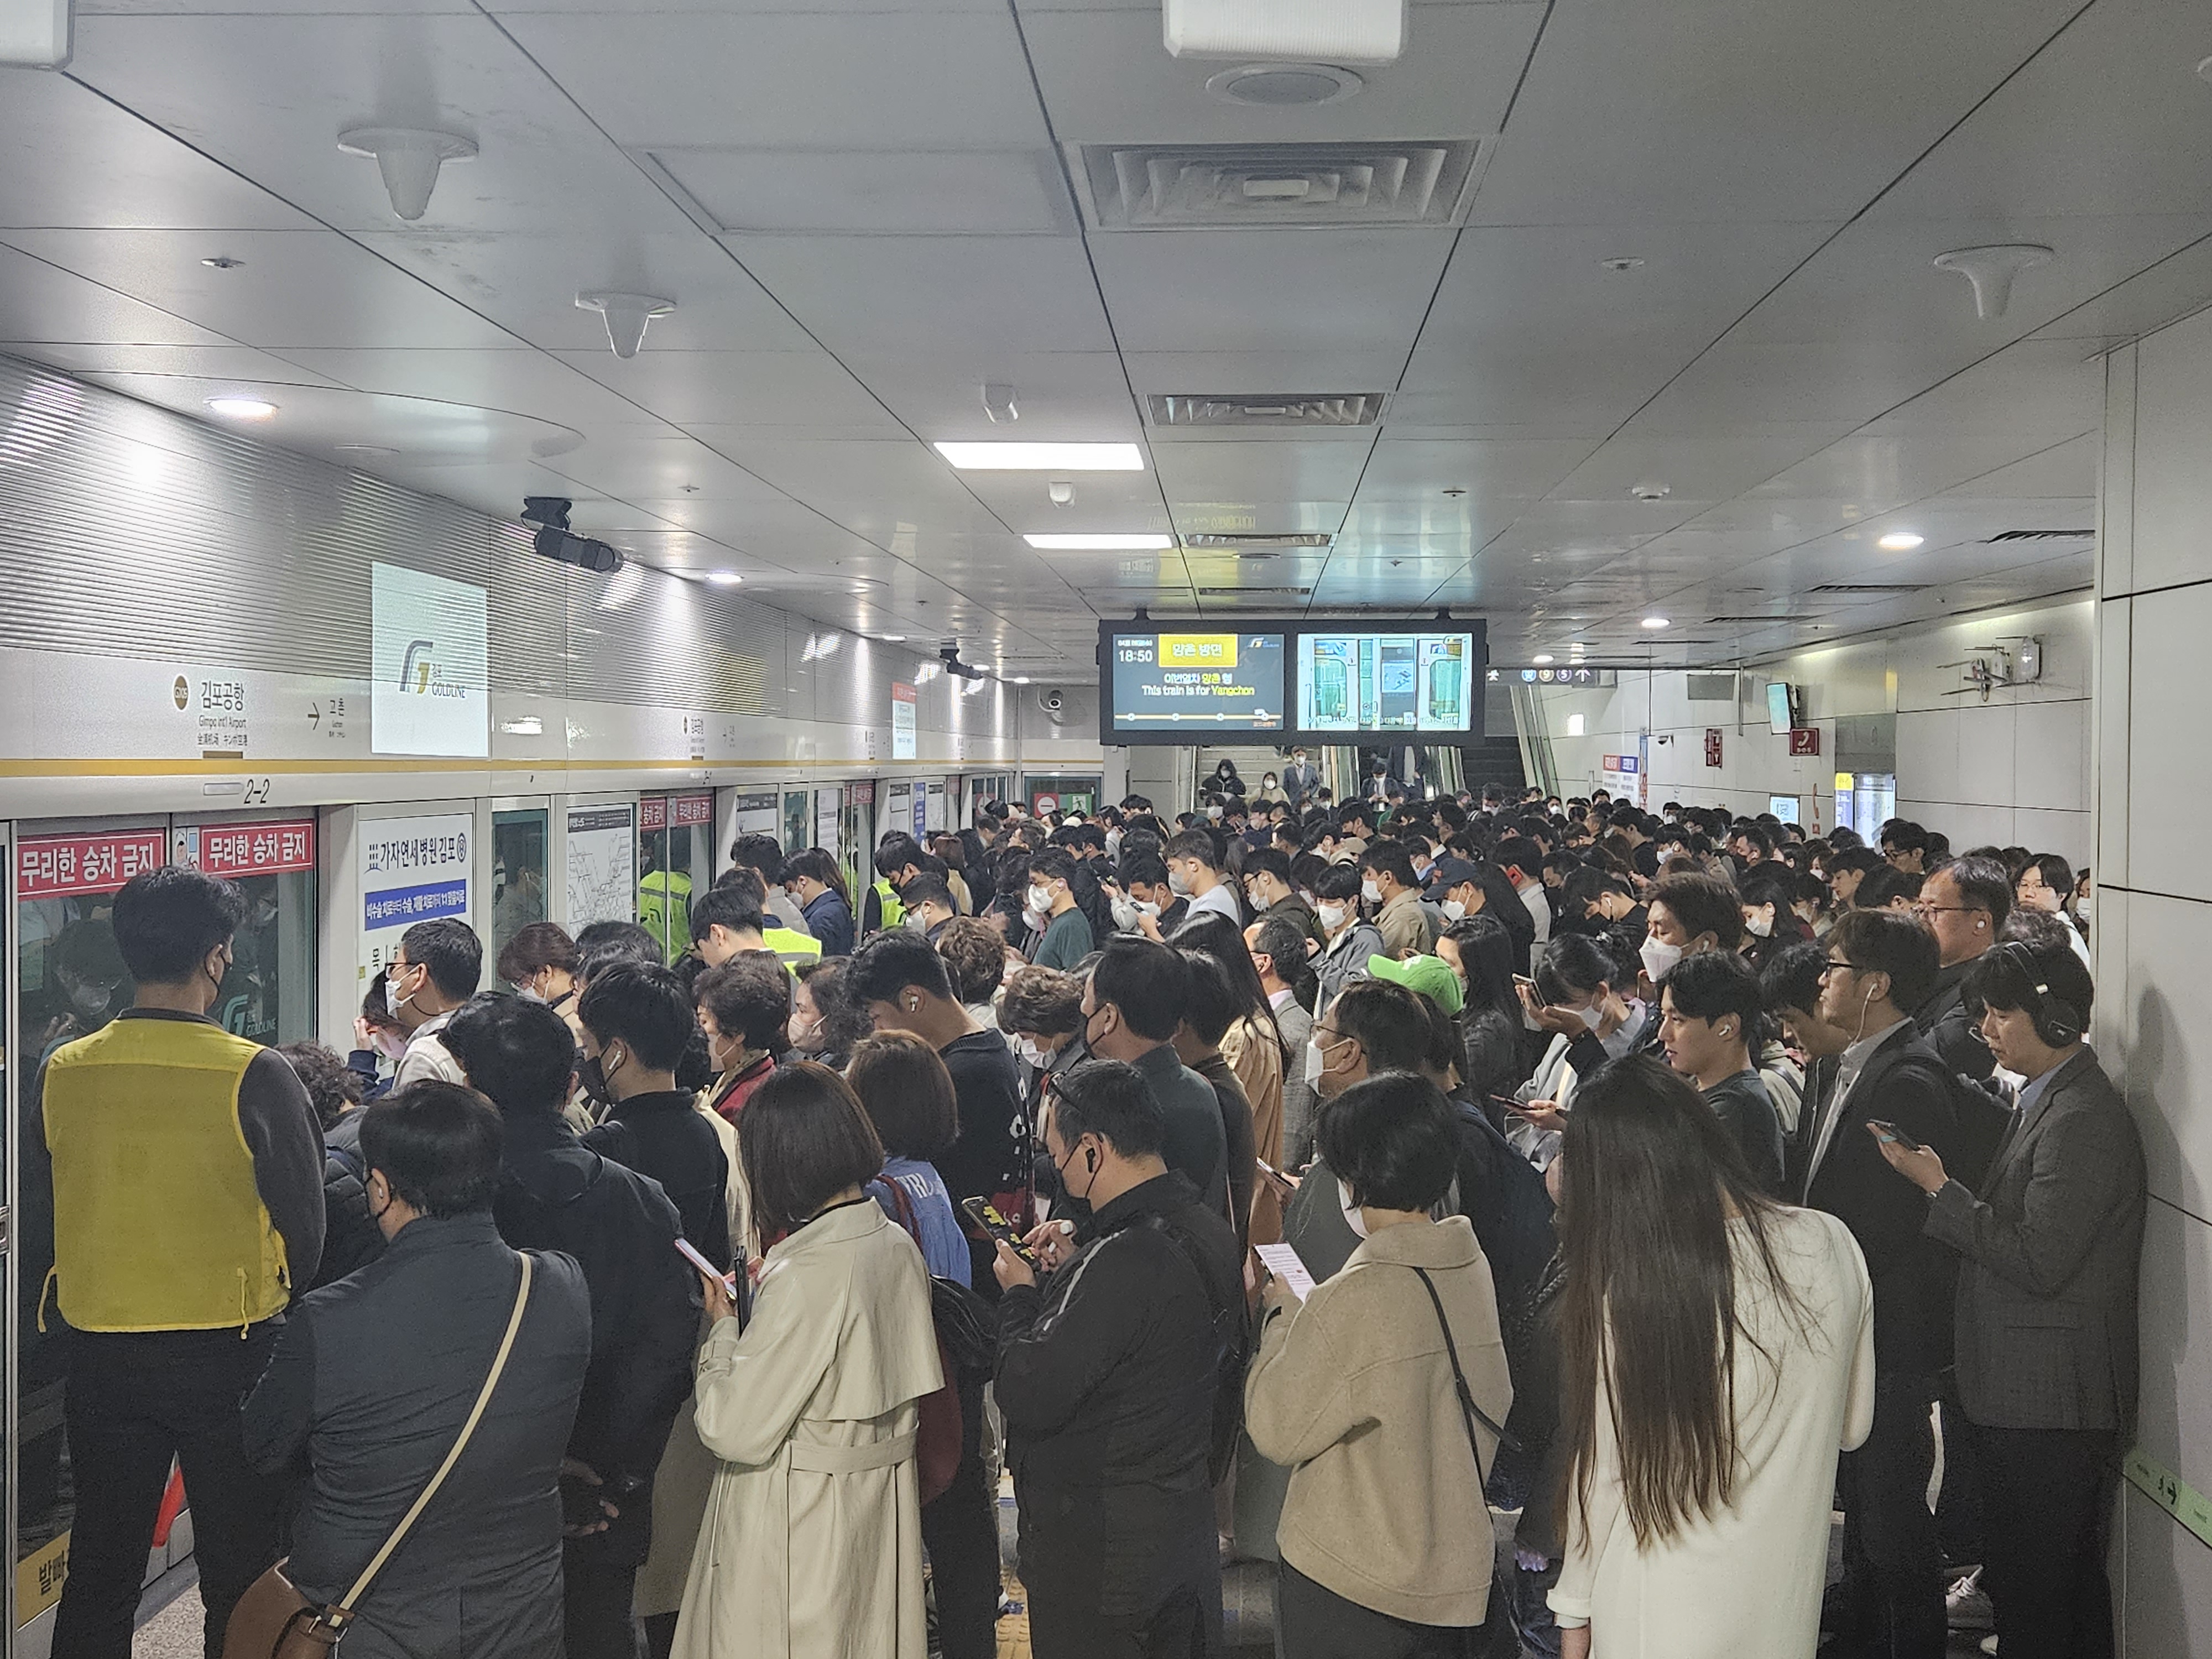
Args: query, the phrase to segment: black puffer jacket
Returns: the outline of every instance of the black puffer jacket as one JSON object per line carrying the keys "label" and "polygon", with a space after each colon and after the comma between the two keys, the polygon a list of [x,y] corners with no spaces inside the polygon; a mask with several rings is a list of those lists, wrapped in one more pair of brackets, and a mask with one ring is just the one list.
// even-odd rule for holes
{"label": "black puffer jacket", "polygon": [[1245,1341],[1241,1273],[1234,1234],[1181,1175],[1170,1171],[1121,1194],[1094,1212],[1095,1238],[1039,1287],[1017,1286],[1004,1297],[995,1383],[1019,1499],[1020,1573],[1034,1595],[1110,1614],[1150,1612],[1212,1559],[1215,1541],[1208,1462],[1224,1409],[1231,1435]]}
{"label": "black puffer jacket", "polygon": [[318,1289],[347,1276],[381,1255],[386,1242],[370,1211],[365,1184],[368,1170],[358,1144],[362,1113],[357,1109],[345,1114],[325,1132],[323,1188],[325,1216],[325,1243],[314,1278],[307,1289]]}

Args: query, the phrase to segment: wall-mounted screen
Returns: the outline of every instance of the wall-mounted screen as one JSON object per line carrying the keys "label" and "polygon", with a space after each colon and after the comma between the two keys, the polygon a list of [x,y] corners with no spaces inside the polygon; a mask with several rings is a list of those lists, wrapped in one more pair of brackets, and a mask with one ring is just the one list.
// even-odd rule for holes
{"label": "wall-mounted screen", "polygon": [[1109,744],[1194,742],[1202,736],[1226,733],[1282,733],[1287,729],[1286,635],[1281,630],[1236,631],[1194,624],[1181,627],[1116,626],[1103,631],[1101,739]]}
{"label": "wall-mounted screen", "polygon": [[1796,689],[1788,683],[1774,682],[1767,684],[1765,688],[1771,733],[1785,734],[1799,723],[1796,717]]}
{"label": "wall-mounted screen", "polygon": [[1480,633],[1442,626],[1431,631],[1306,630],[1297,635],[1296,726],[1311,734],[1402,733],[1468,734],[1478,729],[1473,711],[1485,661]]}
{"label": "wall-mounted screen", "polygon": [[372,568],[372,750],[379,755],[483,757],[489,753],[488,608],[485,588],[405,568],[376,562]]}

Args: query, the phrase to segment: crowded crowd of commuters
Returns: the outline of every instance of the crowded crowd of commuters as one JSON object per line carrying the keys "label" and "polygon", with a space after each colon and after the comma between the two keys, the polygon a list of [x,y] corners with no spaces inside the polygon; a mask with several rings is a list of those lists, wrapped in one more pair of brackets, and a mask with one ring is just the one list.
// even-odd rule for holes
{"label": "crowded crowd of commuters", "polygon": [[1223,1650],[1223,1563],[1273,1564],[1278,1651],[1289,1656],[1942,1655],[1955,1626],[2013,1659],[2111,1652],[2103,1529],[2134,1409],[2144,1164],[2131,1118],[2090,1048],[2089,875],[2022,848],[1960,849],[1911,822],[1823,836],[1719,810],[1501,794],[1408,800],[1385,770],[1340,807],[1300,750],[1251,789],[1224,759],[1172,822],[1146,801],[1042,821],[990,802],[960,836],[886,836],[860,888],[830,853],[746,836],[690,911],[685,954],[637,924],[524,927],[486,975],[477,934],[452,920],[412,927],[363,1005],[355,1053],[257,1048],[206,1018],[244,909],[234,886],[183,866],[137,876],[112,910],[134,1006],[42,1066],[22,1205],[42,1315],[67,1326],[75,1528],[53,1651],[122,1659],[171,1461],[190,1492],[210,1655],[238,1658],[273,1595],[362,1658],[990,1658],[1003,1610],[1000,1492],[1016,1505],[1015,1569],[1036,1654],[1198,1659]]}

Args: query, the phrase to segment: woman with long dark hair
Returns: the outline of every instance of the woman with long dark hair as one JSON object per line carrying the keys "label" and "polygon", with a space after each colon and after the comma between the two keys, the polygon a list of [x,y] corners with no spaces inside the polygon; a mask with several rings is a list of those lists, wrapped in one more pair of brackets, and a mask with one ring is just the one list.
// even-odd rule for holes
{"label": "woman with long dark hair", "polygon": [[1870,1285],[1863,1259],[1844,1224],[1823,1212],[1779,1206],[1759,1193],[1735,1142],[1694,1089],[1647,1054],[1608,1063],[1582,1085],[1566,1122],[1559,1217],[1565,1273],[1560,1325],[1565,1397],[1566,1558],[1550,1601],[1562,1629],[1564,1659],[1801,1659],[1816,1648],[1838,1453],[1862,1443],[1872,1424],[1874,1370]]}
{"label": "woman with long dark hair", "polygon": [[[1237,1012],[1220,1043],[1221,1054],[1241,1085],[1252,1109],[1255,1154],[1274,1169],[1282,1167],[1284,1078],[1291,1055],[1242,930],[1224,915],[1207,911],[1182,924],[1170,939],[1177,949],[1201,951],[1223,965],[1235,999]],[[1279,1212],[1273,1188],[1267,1187],[1260,1199],[1252,1236],[1256,1241],[1271,1243],[1279,1237]]]}
{"label": "woman with long dark hair", "polygon": [[1503,1131],[1502,1114],[1492,1097],[1510,1095],[1527,1077],[1521,1056],[1522,1011],[1513,978],[1513,944],[1503,923],[1486,911],[1453,921],[1438,939],[1436,953],[1451,967],[1462,982],[1464,1001],[1458,1018],[1462,1041],[1462,1073],[1470,1097]]}

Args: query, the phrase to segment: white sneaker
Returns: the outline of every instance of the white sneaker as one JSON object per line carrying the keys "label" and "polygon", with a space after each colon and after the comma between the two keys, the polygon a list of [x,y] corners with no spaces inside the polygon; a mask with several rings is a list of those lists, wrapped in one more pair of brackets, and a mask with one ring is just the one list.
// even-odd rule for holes
{"label": "white sneaker", "polygon": [[1993,1633],[1982,1639],[1979,1650],[1984,1655],[1996,1656],[1998,1652],[1998,1637]]}

